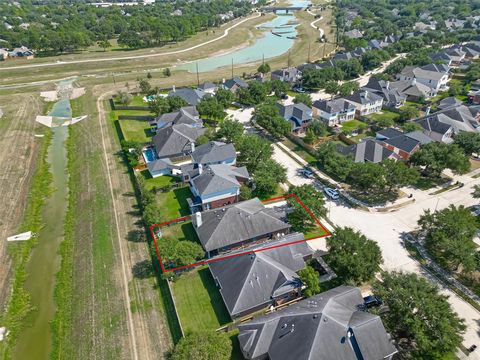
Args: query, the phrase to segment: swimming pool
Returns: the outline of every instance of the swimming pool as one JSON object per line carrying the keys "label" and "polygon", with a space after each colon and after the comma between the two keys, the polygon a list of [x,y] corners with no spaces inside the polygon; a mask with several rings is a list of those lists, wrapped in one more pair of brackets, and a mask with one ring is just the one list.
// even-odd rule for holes
{"label": "swimming pool", "polygon": [[153,148],[149,148],[143,151],[143,156],[145,160],[146,163],[152,162],[156,160],[157,158],[155,151]]}

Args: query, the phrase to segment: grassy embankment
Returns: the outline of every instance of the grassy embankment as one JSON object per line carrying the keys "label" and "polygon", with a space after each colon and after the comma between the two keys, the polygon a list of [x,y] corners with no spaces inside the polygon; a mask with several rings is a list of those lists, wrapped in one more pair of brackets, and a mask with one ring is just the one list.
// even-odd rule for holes
{"label": "grassy embankment", "polygon": [[[35,237],[27,241],[9,245],[9,254],[13,260],[13,269],[12,290],[4,313],[1,317],[0,323],[9,330],[9,335],[6,341],[0,343],[0,358],[7,359],[11,358],[11,353],[22,327],[26,325],[25,321],[29,313],[34,309],[30,302],[30,297],[24,288],[24,284],[26,279],[26,267],[32,250],[38,242]],[[42,228],[42,222],[41,213],[46,199],[51,192],[51,179],[50,166],[47,160],[48,151],[52,138],[52,133],[50,129],[43,128],[43,132],[44,136],[39,151],[38,160],[31,187],[28,198],[28,204],[25,213],[23,222],[18,231],[32,231],[36,233]]]}

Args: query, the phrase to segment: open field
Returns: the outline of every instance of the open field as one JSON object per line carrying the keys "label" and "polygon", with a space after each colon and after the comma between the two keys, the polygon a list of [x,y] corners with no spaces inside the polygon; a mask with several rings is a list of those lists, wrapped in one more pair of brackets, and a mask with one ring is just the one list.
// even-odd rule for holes
{"label": "open field", "polygon": [[45,129],[35,122],[35,116],[42,111],[43,105],[39,97],[33,93],[26,93],[21,95],[12,95],[0,96],[0,108],[3,109],[4,114],[0,121],[0,166],[2,170],[0,177],[0,187],[2,191],[2,205],[0,209],[0,305],[2,310],[9,294],[9,284],[11,260],[7,252],[7,245],[5,238],[17,232],[22,222],[29,195],[29,191],[38,156],[39,147],[44,139],[34,137],[34,134],[43,134]]}

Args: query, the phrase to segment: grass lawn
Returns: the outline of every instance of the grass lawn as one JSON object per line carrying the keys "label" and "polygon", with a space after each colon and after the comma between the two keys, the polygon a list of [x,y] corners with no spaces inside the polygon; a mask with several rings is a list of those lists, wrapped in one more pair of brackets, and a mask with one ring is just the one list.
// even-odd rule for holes
{"label": "grass lawn", "polygon": [[150,129],[149,121],[131,120],[118,120],[121,129],[125,140],[129,141],[133,141],[137,142],[144,143],[150,142],[153,135]]}
{"label": "grass lawn", "polygon": [[390,120],[395,121],[398,119],[399,115],[398,113],[388,110],[383,109],[380,113],[374,113],[367,116],[365,116],[373,121],[375,121]]}
{"label": "grass lawn", "polygon": [[306,233],[305,234],[305,239],[308,239],[318,237],[324,235],[328,234],[327,233],[324,229],[319,226],[317,226],[317,227]]}
{"label": "grass lawn", "polygon": [[261,200],[268,200],[268,199],[284,195],[286,193],[280,185],[278,185],[276,190],[274,194],[265,195],[263,196],[259,196],[257,197]]}
{"label": "grass lawn", "polygon": [[367,128],[368,125],[361,121],[355,119],[353,120],[347,121],[342,124],[342,130],[346,132],[351,132],[359,129],[363,129]]}
{"label": "grass lawn", "polygon": [[151,190],[156,187],[161,187],[174,184],[180,181],[180,179],[176,177],[168,175],[158,176],[160,177],[153,178],[148,170],[142,170],[141,174],[145,180],[145,185],[148,190]]}
{"label": "grass lawn", "polygon": [[189,207],[188,208],[187,198],[191,197],[192,195],[188,186],[187,186],[163,193],[159,193],[155,196],[161,212],[161,221],[166,221],[175,219],[182,216],[186,216],[190,214]]}
{"label": "grass lawn", "polygon": [[198,237],[194,228],[191,221],[182,222],[170,225],[171,226],[165,226],[161,228],[162,237],[167,237],[177,239],[182,241],[187,240],[185,241],[190,241],[200,243]]}
{"label": "grass lawn", "polygon": [[281,141],[284,145],[297,154],[310,164],[316,162],[316,159],[300,146],[294,143],[290,140],[286,138],[285,139]]}
{"label": "grass lawn", "polygon": [[222,298],[209,271],[208,267],[202,267],[181,275],[178,279],[174,281],[172,286],[176,305],[180,321],[184,331],[186,333],[201,329],[214,330],[230,322],[231,320]]}

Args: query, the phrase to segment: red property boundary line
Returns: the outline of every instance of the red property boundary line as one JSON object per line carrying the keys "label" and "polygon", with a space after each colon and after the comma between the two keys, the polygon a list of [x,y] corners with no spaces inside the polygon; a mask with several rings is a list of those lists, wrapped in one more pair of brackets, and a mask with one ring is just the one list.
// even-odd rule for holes
{"label": "red property boundary line", "polygon": [[158,259],[163,274],[166,273],[207,264],[213,262],[227,259],[235,257],[263,251],[291,245],[312,240],[326,237],[331,235],[327,228],[318,220],[307,206],[294,194],[288,194],[286,195],[272,198],[262,201],[264,203],[268,203],[279,200],[283,200],[292,197],[301,205],[318,225],[325,231],[324,235],[313,237],[306,239],[298,240],[278,245],[242,252],[199,261],[191,264],[181,266],[167,269],[164,266],[159,249],[154,231],[155,228],[184,221],[191,219],[191,215],[182,217],[172,220],[150,226],[150,232],[154,242]]}

